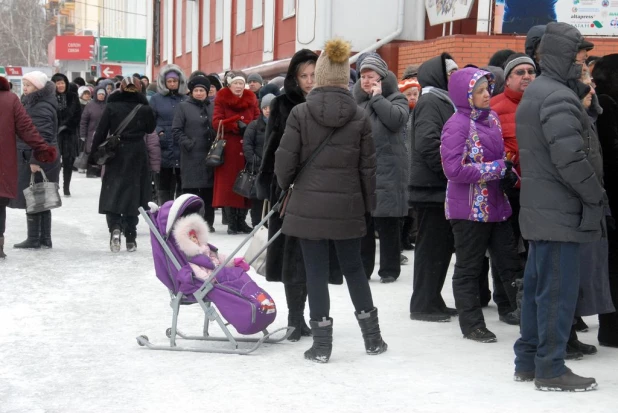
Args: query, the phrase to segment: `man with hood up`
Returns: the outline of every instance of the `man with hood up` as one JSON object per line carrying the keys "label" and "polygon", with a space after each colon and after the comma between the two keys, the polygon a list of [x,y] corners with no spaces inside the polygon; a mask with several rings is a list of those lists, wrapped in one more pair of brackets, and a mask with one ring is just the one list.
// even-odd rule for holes
{"label": "man with hood up", "polygon": [[522,177],[520,199],[520,225],[523,238],[529,241],[529,253],[525,271],[520,332],[521,336],[515,345],[515,381],[534,381],[537,389],[557,391],[584,391],[594,389],[597,385],[595,379],[580,377],[565,366],[565,354],[579,294],[581,244],[600,240],[604,215],[605,193],[602,184],[602,165],[599,169],[591,159],[590,136],[591,122],[577,94],[586,54],[583,37],[577,29],[565,23],[549,23],[540,44],[542,75],[527,87],[516,113],[516,135],[519,148]]}
{"label": "man with hood up", "polygon": [[536,70],[536,74],[538,77],[541,73],[540,57],[539,48],[541,40],[544,34],[546,29],[546,25],[538,25],[530,28],[527,34],[525,42],[525,52],[533,61],[535,65]]}
{"label": "man with hood up", "polygon": [[422,93],[413,111],[412,160],[410,170],[409,203],[416,209],[418,226],[415,250],[413,292],[410,305],[410,317],[415,320],[435,322],[450,321],[450,317],[457,314],[456,310],[447,308],[441,294],[454,248],[454,241],[451,226],[445,215],[444,205],[446,193],[447,180],[443,172],[440,154],[440,144],[442,129],[447,120],[455,113],[455,107],[447,92],[449,75],[459,68],[448,52],[422,63],[418,71],[418,80],[422,88]]}
{"label": "man with hood up", "polygon": [[161,167],[157,184],[159,205],[175,198],[182,193],[180,174],[180,149],[179,142],[173,139],[172,126],[175,109],[182,101],[186,100],[188,91],[187,80],[181,68],[177,65],[169,64],[162,68],[158,75],[157,82],[158,93],[151,97],[149,103],[154,112],[156,120],[156,132],[159,137],[161,149]]}

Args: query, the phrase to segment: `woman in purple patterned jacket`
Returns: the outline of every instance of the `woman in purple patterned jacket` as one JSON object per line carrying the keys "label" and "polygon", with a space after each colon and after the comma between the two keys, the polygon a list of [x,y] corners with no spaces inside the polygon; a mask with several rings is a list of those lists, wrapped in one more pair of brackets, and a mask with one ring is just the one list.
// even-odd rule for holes
{"label": "woman in purple patterned jacket", "polygon": [[496,336],[486,328],[479,296],[479,279],[486,250],[497,268],[514,310],[516,309],[516,294],[515,279],[522,276],[523,269],[517,253],[517,245],[510,225],[506,222],[512,211],[503,189],[516,183],[518,178],[512,170],[512,163],[506,159],[499,117],[490,109],[490,99],[493,86],[493,75],[489,72],[471,67],[456,72],[451,76],[448,87],[450,97],[458,110],[446,123],[443,129],[440,148],[443,168],[448,181],[445,209],[447,218],[451,223],[455,240],[456,254],[455,271],[453,277],[453,291],[462,332],[465,338],[485,343],[496,341]]}

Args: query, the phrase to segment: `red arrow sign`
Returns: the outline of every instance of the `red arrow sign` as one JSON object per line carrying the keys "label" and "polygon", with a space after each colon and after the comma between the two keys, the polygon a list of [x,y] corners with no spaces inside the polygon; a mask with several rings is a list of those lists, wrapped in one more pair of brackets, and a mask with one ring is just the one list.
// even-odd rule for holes
{"label": "red arrow sign", "polygon": [[102,64],[101,67],[101,75],[107,78],[111,78],[118,75],[122,75],[122,66],[120,65],[110,65]]}
{"label": "red arrow sign", "polygon": [[6,67],[6,72],[7,76],[23,76],[22,71],[22,67]]}

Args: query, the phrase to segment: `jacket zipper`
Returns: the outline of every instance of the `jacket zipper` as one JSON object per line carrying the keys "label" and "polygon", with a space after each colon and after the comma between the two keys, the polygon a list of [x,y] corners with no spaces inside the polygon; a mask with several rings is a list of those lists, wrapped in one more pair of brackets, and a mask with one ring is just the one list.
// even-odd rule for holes
{"label": "jacket zipper", "polygon": [[469,195],[469,205],[467,206],[471,207],[472,206],[473,198],[473,184],[470,184]]}

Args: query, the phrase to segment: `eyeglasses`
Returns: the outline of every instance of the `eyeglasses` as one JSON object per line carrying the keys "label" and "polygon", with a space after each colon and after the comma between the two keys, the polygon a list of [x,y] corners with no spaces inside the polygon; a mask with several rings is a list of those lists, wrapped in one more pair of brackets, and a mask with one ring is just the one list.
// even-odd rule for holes
{"label": "eyeglasses", "polygon": [[536,73],[537,72],[533,69],[517,69],[519,70],[514,70],[513,73],[518,76],[523,76],[527,73],[529,75],[535,75]]}
{"label": "eyeglasses", "polygon": [[575,59],[574,64],[580,65],[584,65],[586,64],[586,60],[585,59],[583,60],[576,60]]}

